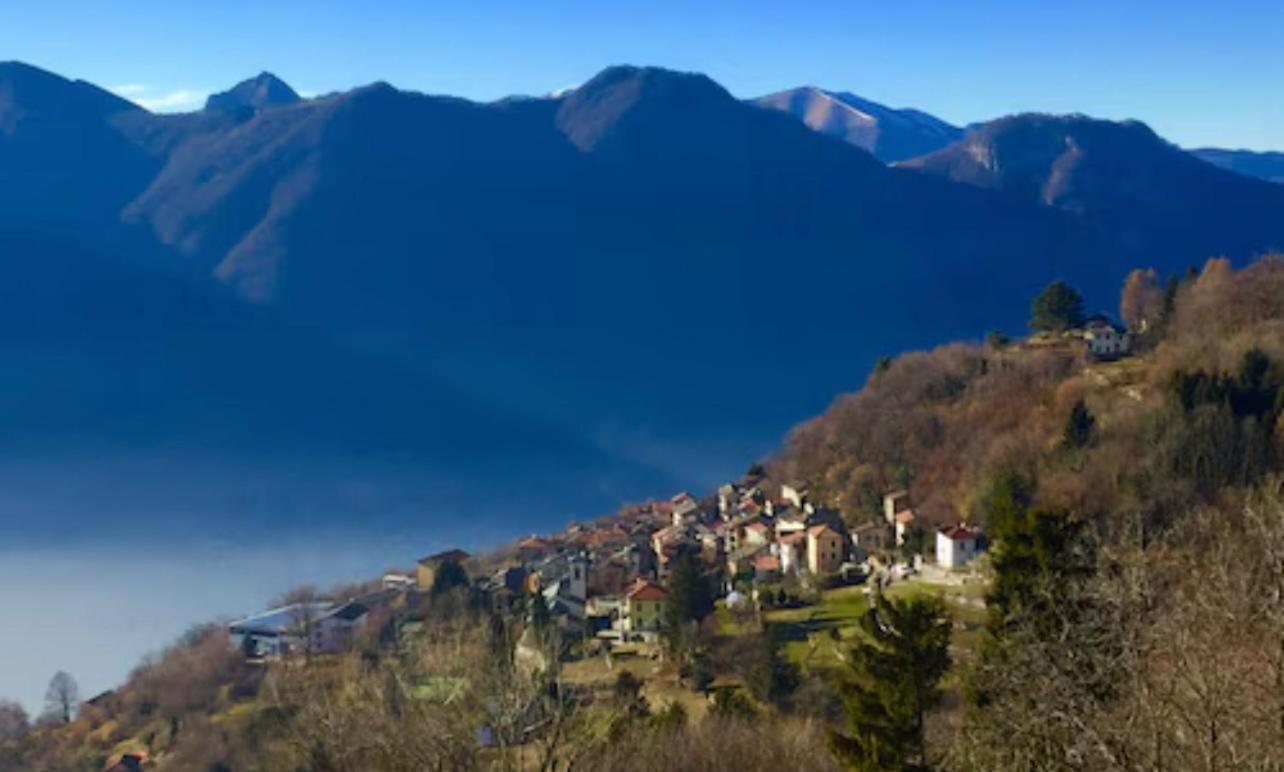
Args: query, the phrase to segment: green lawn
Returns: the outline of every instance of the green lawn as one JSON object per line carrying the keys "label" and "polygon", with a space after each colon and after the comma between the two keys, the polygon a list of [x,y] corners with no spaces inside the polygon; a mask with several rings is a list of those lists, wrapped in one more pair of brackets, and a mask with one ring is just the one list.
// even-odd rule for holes
{"label": "green lawn", "polygon": [[[839,667],[858,632],[859,621],[869,608],[863,586],[848,586],[825,591],[819,604],[802,608],[771,610],[765,616],[767,621],[781,626],[786,639],[785,650],[787,656],[805,671],[827,670]],[[977,582],[954,586],[930,584],[917,580],[895,582],[886,589],[887,595],[893,598],[927,594],[943,597],[954,627],[952,651],[956,663],[964,662],[979,643],[986,619],[983,599],[987,589],[984,584]]]}
{"label": "green lawn", "polygon": [[805,671],[830,669],[840,666],[851,639],[856,633],[860,618],[868,611],[868,601],[861,586],[850,586],[823,591],[820,603],[809,607],[773,610],[766,613],[766,621],[781,627],[786,640],[785,654]]}

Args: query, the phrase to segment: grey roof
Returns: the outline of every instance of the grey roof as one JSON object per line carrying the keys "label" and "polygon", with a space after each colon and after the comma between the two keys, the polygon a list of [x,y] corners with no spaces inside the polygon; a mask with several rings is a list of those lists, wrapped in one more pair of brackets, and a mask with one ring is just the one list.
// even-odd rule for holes
{"label": "grey roof", "polygon": [[370,609],[367,606],[359,602],[354,601],[345,604],[326,615],[345,620],[346,621],[355,621],[366,615]]}
{"label": "grey roof", "polygon": [[417,562],[421,564],[437,563],[442,562],[459,562],[467,559],[470,557],[468,553],[458,549],[450,549],[421,558]]}
{"label": "grey roof", "polygon": [[309,614],[314,620],[326,616],[335,606],[327,601],[292,604],[260,613],[229,624],[229,633],[244,635],[280,635],[287,632],[302,619]]}

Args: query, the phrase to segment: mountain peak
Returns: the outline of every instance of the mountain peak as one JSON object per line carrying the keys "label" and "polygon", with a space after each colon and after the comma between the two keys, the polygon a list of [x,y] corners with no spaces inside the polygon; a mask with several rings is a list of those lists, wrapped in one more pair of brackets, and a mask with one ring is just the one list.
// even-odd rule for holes
{"label": "mountain peak", "polygon": [[895,162],[941,149],[962,136],[962,130],[928,114],[916,110],[891,108],[848,92],[831,91],[812,85],[808,85],[774,93],[752,100],[757,106],[780,111],[792,115],[814,130],[843,140],[868,151],[884,162]]}
{"label": "mountain peak", "polygon": [[231,111],[246,109],[257,111],[272,107],[291,104],[300,101],[300,97],[290,86],[270,72],[265,71],[254,77],[241,82],[227,91],[211,95],[205,105],[205,110],[227,110]]}
{"label": "mountain peak", "polygon": [[690,120],[736,106],[736,100],[721,86],[705,75],[680,72],[657,67],[619,65],[608,67],[562,98],[558,114],[558,125],[580,149],[591,149],[625,123],[644,125],[658,131],[662,125],[677,126],[684,119]]}
{"label": "mountain peak", "polygon": [[654,89],[663,89],[676,91],[701,92],[707,95],[715,95],[726,96],[728,92],[705,74],[678,71],[656,66],[613,65],[607,67],[575,90],[577,92],[592,92],[632,85]]}

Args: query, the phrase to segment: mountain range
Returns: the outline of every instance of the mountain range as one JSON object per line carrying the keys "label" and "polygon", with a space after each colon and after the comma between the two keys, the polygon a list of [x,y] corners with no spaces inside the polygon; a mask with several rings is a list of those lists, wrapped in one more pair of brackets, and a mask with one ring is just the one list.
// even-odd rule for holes
{"label": "mountain range", "polygon": [[640,67],[611,67],[565,94],[482,103],[402,91],[383,83],[307,100],[267,72],[210,99],[204,111],[156,115],[89,84],[12,62],[0,65],[0,309],[6,341],[2,493],[0,528],[93,529],[78,512],[94,511],[118,528],[232,528],[236,532],[350,522],[419,528],[448,519],[511,534],[606,510],[625,498],[709,484],[771,449],[783,431],[861,379],[879,355],[1023,323],[1030,296],[1054,277],[1082,288],[1094,308],[1110,308],[1125,270],[1139,263],[1174,272],[1218,253],[1241,259],[1284,243],[1284,187],[1220,169],[1175,148],[1139,124],[1027,114],[960,131],[924,115],[812,89],[743,102],[703,75]]}
{"label": "mountain range", "polygon": [[[790,114],[815,131],[841,139],[865,150],[887,163],[907,161],[941,150],[963,139],[969,129],[983,126],[958,127],[921,110],[891,108],[848,92],[831,91],[812,86],[806,86],[777,92],[750,100],[754,104]],[[1194,156],[1221,168],[1274,182],[1284,182],[1284,153],[1212,148],[1198,148],[1188,151]],[[1027,122],[1052,117],[1031,114],[1016,122]]]}

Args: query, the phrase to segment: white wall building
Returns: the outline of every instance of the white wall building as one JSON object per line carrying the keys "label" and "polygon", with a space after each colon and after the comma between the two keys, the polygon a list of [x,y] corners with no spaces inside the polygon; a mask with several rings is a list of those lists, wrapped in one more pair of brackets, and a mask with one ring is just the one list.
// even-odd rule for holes
{"label": "white wall building", "polygon": [[1093,356],[1104,359],[1110,359],[1125,356],[1130,352],[1131,344],[1131,336],[1128,332],[1119,330],[1111,325],[1102,324],[1089,327],[1084,334],[1084,338]]}
{"label": "white wall building", "polygon": [[979,529],[963,524],[942,527],[936,533],[936,561],[941,568],[953,569],[962,567],[974,559],[979,550]]}

